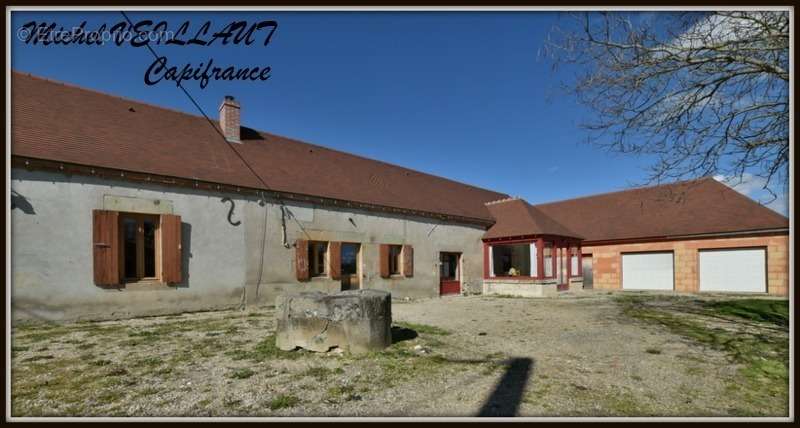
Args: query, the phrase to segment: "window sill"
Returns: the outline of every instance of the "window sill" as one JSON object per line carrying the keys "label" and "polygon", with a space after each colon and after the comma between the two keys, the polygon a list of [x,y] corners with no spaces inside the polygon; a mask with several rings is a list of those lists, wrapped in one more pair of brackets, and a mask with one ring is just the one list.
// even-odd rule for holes
{"label": "window sill", "polygon": [[125,290],[135,291],[138,290],[147,290],[168,289],[172,289],[169,284],[162,282],[157,279],[144,279],[144,280],[125,282],[121,283],[121,288]]}

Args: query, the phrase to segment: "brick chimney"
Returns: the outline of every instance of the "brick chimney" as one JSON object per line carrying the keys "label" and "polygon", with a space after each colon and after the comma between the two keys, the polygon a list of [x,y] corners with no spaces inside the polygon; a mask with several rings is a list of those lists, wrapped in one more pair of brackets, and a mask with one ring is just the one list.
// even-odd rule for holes
{"label": "brick chimney", "polygon": [[224,136],[228,142],[241,143],[240,134],[240,128],[241,124],[240,117],[240,106],[233,96],[226,95],[219,109],[220,113],[220,126]]}

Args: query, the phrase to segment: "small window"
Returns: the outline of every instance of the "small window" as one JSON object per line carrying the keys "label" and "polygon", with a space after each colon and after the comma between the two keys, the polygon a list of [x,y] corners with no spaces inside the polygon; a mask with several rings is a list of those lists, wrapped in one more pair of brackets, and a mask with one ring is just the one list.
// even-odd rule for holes
{"label": "small window", "polygon": [[327,256],[328,242],[310,241],[308,247],[309,272],[311,276],[316,277],[327,276]]}
{"label": "small window", "polygon": [[389,245],[389,275],[401,275],[401,265],[402,245]]}

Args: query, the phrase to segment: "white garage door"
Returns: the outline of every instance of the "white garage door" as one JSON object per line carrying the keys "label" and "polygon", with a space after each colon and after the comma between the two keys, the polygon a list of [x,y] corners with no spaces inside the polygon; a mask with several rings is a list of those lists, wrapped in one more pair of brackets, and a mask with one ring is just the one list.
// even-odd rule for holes
{"label": "white garage door", "polygon": [[659,252],[657,253],[648,253],[626,254],[622,254],[622,281],[623,289],[640,290],[673,290],[673,252]]}
{"label": "white garage door", "polygon": [[707,250],[699,252],[699,271],[700,291],[745,292],[766,292],[766,254],[765,249],[756,249]]}

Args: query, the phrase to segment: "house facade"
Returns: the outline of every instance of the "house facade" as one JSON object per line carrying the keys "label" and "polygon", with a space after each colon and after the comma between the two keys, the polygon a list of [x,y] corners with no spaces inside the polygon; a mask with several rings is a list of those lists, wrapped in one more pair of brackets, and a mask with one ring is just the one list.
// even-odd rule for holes
{"label": "house facade", "polygon": [[[576,288],[632,289],[666,287],[666,276],[672,276],[672,290],[682,292],[727,291],[788,295],[788,220],[710,179],[684,186],[684,202],[648,199],[657,193],[616,192],[624,202],[641,206],[623,219],[595,208],[609,202],[580,199],[536,206],[504,194],[244,127],[240,122],[241,107],[231,96],[221,101],[218,124],[195,116],[15,72],[12,76],[11,206],[12,318],[58,320],[111,318],[270,304],[281,291],[371,289],[389,290],[395,298],[418,298],[452,294],[494,293],[541,297]],[[749,266],[748,273],[763,267],[764,275],[735,280],[751,289],[725,289],[731,266]],[[719,218],[697,209],[704,204],[730,213]],[[593,219],[603,216],[611,224],[600,228]],[[683,221],[706,216],[708,221]]]}

